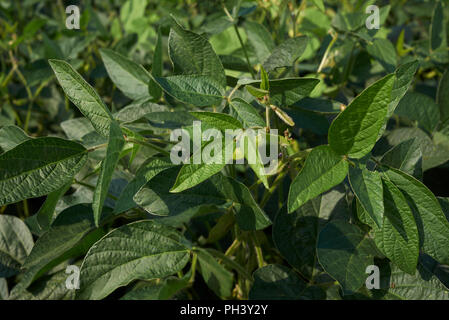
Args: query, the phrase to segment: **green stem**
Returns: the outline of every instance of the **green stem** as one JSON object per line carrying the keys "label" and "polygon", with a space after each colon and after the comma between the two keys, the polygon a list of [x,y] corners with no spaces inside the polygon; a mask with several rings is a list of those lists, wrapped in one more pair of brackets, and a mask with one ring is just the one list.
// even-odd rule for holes
{"label": "green stem", "polygon": [[266,105],[265,115],[266,119],[266,124],[267,132],[271,131],[270,130],[270,109],[269,105]]}
{"label": "green stem", "polygon": [[[85,187],[93,191],[96,189],[96,186],[80,181],[79,181],[75,179],[74,182],[74,183]],[[119,199],[115,196],[109,193],[106,195],[113,200],[117,200]]]}
{"label": "green stem", "polygon": [[29,217],[30,216],[29,211],[28,203],[26,199],[24,200],[23,201],[23,208],[25,216],[25,217]]}
{"label": "green stem", "polygon": [[27,111],[26,119],[24,125],[24,130],[27,134],[28,132],[28,126],[31,115],[31,112],[33,104],[34,98],[25,78],[21,72],[19,68],[19,67],[18,63],[11,50],[7,53],[9,53],[10,59],[13,66],[12,69],[13,69],[24,86],[27,93],[28,99],[30,104]]}
{"label": "green stem", "polygon": [[147,141],[144,141],[128,137],[127,136],[126,141],[129,142],[142,145],[143,146],[145,146],[159,152],[167,156],[170,156],[170,152],[167,151],[162,148],[151,143]]}
{"label": "green stem", "polygon": [[287,171],[282,171],[276,178],[269,190],[265,192],[261,201],[260,206],[261,207],[263,208],[266,204],[270,198],[271,196],[277,188],[278,186],[282,181],[284,176],[286,175]]}
{"label": "green stem", "polygon": [[234,24],[234,29],[236,33],[243,51],[245,56],[248,67],[249,70],[253,79],[255,79],[255,75],[250,63],[249,57],[240,34],[240,33],[236,24]]}
{"label": "green stem", "polygon": [[27,134],[28,133],[28,129],[29,123],[31,117],[31,113],[33,105],[33,100],[31,100],[29,101],[29,105],[28,107],[26,116],[24,124],[24,130]]}
{"label": "green stem", "polygon": [[248,280],[250,280],[250,282],[252,278],[250,273],[245,270],[240,264],[231,259],[220,251],[214,249],[208,248],[206,248],[207,251],[218,258],[218,262],[225,264],[231,268],[235,269],[238,273]]}
{"label": "green stem", "polygon": [[240,240],[236,238],[227,250],[226,249],[225,256],[228,256],[226,257],[232,256],[235,251],[241,244]]}
{"label": "green stem", "polygon": [[106,142],[105,144],[101,144],[96,146],[94,146],[88,149],[87,152],[92,152],[99,149],[107,147],[108,144]]}
{"label": "green stem", "polygon": [[195,278],[196,269],[197,259],[197,255],[194,251],[193,254],[191,266],[191,272],[192,272],[190,280],[189,278],[189,283],[192,284],[194,282]]}
{"label": "green stem", "polygon": [[262,268],[265,264],[262,251],[256,232],[252,232],[252,236],[255,247],[255,251],[259,268]]}
{"label": "green stem", "polygon": [[332,36],[332,39],[327,48],[324,54],[318,69],[317,72],[320,73],[322,69],[325,65],[327,63],[327,59],[330,52],[330,51],[338,38],[338,34],[336,32],[336,34]]}
{"label": "green stem", "polygon": [[230,102],[233,95],[239,88],[241,85],[239,84],[237,84],[230,93],[227,99],[228,101],[229,102]]}

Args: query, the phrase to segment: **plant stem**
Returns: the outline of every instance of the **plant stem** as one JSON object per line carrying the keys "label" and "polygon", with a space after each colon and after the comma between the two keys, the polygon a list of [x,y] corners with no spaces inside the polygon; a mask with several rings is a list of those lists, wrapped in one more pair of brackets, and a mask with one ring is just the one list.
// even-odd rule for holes
{"label": "plant stem", "polygon": [[105,144],[101,144],[96,146],[90,147],[92,148],[87,149],[87,152],[92,152],[99,149],[106,147],[107,147],[108,144],[106,142]]}
{"label": "plant stem", "polygon": [[226,256],[220,251],[214,249],[208,248],[206,250],[213,255],[217,257],[219,262],[228,265],[229,267],[234,269],[245,278],[248,280],[251,280],[251,274],[249,273],[238,263]]}
{"label": "plant stem", "polygon": [[194,251],[193,253],[191,267],[192,275],[191,273],[191,278],[189,279],[189,283],[192,284],[194,282],[195,278],[196,269],[197,259],[197,255]]}
{"label": "plant stem", "polygon": [[256,232],[253,232],[251,233],[254,244],[255,251],[259,268],[263,267],[265,264],[263,257],[262,249],[261,249],[260,245]]}
{"label": "plant stem", "polygon": [[[92,185],[91,184],[80,181],[79,181],[75,179],[74,182],[74,183],[85,187],[93,191],[96,189],[96,186]],[[106,195],[113,200],[117,200],[119,199],[115,196],[109,193]]]}
{"label": "plant stem", "polygon": [[237,91],[240,86],[240,84],[237,84],[230,93],[227,99],[229,103],[231,100],[231,98],[236,91]]}
{"label": "plant stem", "polygon": [[236,238],[227,250],[226,249],[225,256],[232,256],[232,255],[235,251],[241,244],[240,240]]}
{"label": "plant stem", "polygon": [[234,29],[236,33],[243,51],[245,56],[248,67],[249,70],[253,79],[255,79],[255,75],[250,63],[249,57],[240,34],[240,33],[236,24],[234,24]]}
{"label": "plant stem", "polygon": [[9,54],[11,62],[13,66],[12,70],[13,69],[24,86],[30,103],[28,107],[26,118],[24,124],[24,130],[27,134],[28,133],[28,129],[29,121],[31,116],[31,112],[34,100],[34,97],[29,87],[25,78],[21,72],[18,66],[18,63],[13,54],[11,50],[9,50]]}
{"label": "plant stem", "polygon": [[24,200],[23,201],[23,208],[25,216],[25,217],[29,217],[30,216],[29,212],[28,203],[26,199]]}
{"label": "plant stem", "polygon": [[332,37],[332,39],[327,48],[324,54],[320,64],[318,68],[317,72],[320,73],[322,69],[323,69],[327,62],[328,56],[330,52],[330,51],[338,38],[338,34],[336,32]]}
{"label": "plant stem", "polygon": [[270,130],[270,109],[269,105],[266,105],[265,115],[266,119],[266,127],[268,133]]}
{"label": "plant stem", "polygon": [[128,137],[127,136],[126,141],[129,142],[142,145],[150,148],[163,154],[167,156],[170,156],[170,152],[167,151],[162,148],[151,143],[147,141],[144,141]]}
{"label": "plant stem", "polygon": [[29,123],[31,117],[31,113],[33,105],[33,100],[30,100],[24,124],[24,130],[27,134],[28,133],[28,129]]}
{"label": "plant stem", "polygon": [[282,171],[276,178],[269,190],[265,192],[261,201],[260,206],[263,208],[270,198],[271,196],[278,186],[282,181],[284,176],[286,175],[287,171]]}

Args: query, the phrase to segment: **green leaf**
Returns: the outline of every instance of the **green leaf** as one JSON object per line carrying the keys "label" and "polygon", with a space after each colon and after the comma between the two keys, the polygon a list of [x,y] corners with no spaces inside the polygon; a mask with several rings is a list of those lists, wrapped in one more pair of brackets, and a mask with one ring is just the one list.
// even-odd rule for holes
{"label": "green leaf", "polygon": [[34,217],[36,218],[39,228],[39,232],[43,232],[47,230],[53,221],[55,217],[55,210],[57,203],[64,194],[68,191],[72,184],[72,181],[70,181],[60,188],[54,191],[48,195],[45,201],[39,210]]}
{"label": "green leaf", "polygon": [[165,106],[153,103],[146,99],[144,100],[139,100],[134,102],[119,110],[118,112],[114,113],[114,117],[117,121],[125,123],[130,123],[138,120],[143,118],[147,115],[151,116],[153,114],[159,112],[165,112],[169,109]]}
{"label": "green leaf", "polygon": [[196,118],[213,128],[224,131],[228,129],[230,130],[243,129],[243,127],[240,121],[231,116],[227,114],[222,113],[210,112],[203,111],[201,112],[189,112]]}
{"label": "green leaf", "polygon": [[46,278],[45,274],[57,266],[71,258],[75,258],[79,256],[85,255],[88,249],[105,234],[103,229],[94,229],[94,225],[93,214],[91,206],[87,204],[77,204],[62,211],[55,220],[49,230],[41,236],[36,243],[32,251],[25,261],[25,271],[21,276],[21,280],[12,290],[11,295],[16,297],[27,293],[27,290],[33,282],[33,287],[42,278]]}
{"label": "green leaf", "polygon": [[384,124],[391,96],[391,92],[394,81],[394,75],[390,74],[374,83],[355,98],[345,110],[339,114],[330,127],[328,136],[329,144],[336,153],[342,155],[347,155],[353,158],[361,158],[371,151],[377,139],[379,132]]}
{"label": "green leaf", "polygon": [[189,259],[190,249],[184,245],[182,237],[176,230],[149,220],[145,220],[124,225],[112,231],[92,246],[85,258],[81,267],[80,280],[80,289],[77,293],[77,299],[101,299],[107,296],[119,287],[124,286],[137,279],[154,279],[171,275],[183,269]]}
{"label": "green leaf", "polygon": [[449,69],[444,72],[444,73],[439,83],[437,95],[437,104],[438,104],[441,116],[441,120],[444,122],[445,121],[449,118]]}
{"label": "green leaf", "polygon": [[263,66],[267,72],[271,72],[277,68],[286,67],[292,67],[294,62],[303,54],[307,46],[308,40],[307,36],[298,36],[300,37],[290,38],[286,40],[272,50],[271,55],[263,62]]}
{"label": "green leaf", "polygon": [[175,180],[178,172],[177,168],[168,170],[149,181],[134,197],[134,201],[148,212],[155,215],[169,216],[179,215],[192,210],[194,211],[201,207],[220,206],[229,203],[234,204],[233,208],[236,210],[236,220],[242,230],[256,230],[263,229],[272,223],[256,202],[247,187],[241,183],[233,179],[225,177],[221,174],[216,174],[209,179],[194,187],[186,190],[181,194],[174,194],[169,191]]}
{"label": "green leaf", "polygon": [[264,120],[253,106],[240,98],[234,98],[229,102],[230,110],[231,115],[242,123],[244,128],[259,127],[265,127],[265,122]]}
{"label": "green leaf", "polygon": [[[403,64],[398,67],[395,72],[395,79],[391,93],[391,101],[388,106],[388,109],[386,119],[387,120],[392,116],[397,106],[404,95],[405,95],[413,80],[416,72],[418,70],[419,64],[418,59],[410,62]],[[380,130],[379,137],[381,136],[384,130]]]}
{"label": "green leaf", "polygon": [[263,67],[262,65],[261,68],[260,72],[261,76],[261,80],[260,89],[265,90],[269,90],[269,81],[268,74]]}
{"label": "green leaf", "polygon": [[38,281],[26,290],[21,291],[19,292],[15,291],[15,287],[11,293],[9,299],[12,300],[73,300],[75,296],[75,291],[67,288],[66,282],[69,275],[63,270],[59,270],[46,276]]}
{"label": "green leaf", "polygon": [[7,278],[15,275],[20,272],[21,267],[32,248],[34,244],[32,235],[23,221],[16,217],[2,214],[0,217],[0,278]]}
{"label": "green leaf", "polygon": [[[203,146],[203,148],[212,148],[208,150],[220,150],[222,157],[218,157],[216,162],[210,163],[201,158],[199,158],[200,154],[203,155],[205,150],[200,149],[194,152],[194,153],[190,159],[190,163],[184,164],[181,168],[174,184],[169,192],[178,193],[197,185],[219,172],[233,159],[228,157],[233,155],[233,153],[229,155],[225,153],[227,146],[225,142],[225,138],[214,138],[213,141]],[[234,142],[232,139],[228,145],[228,148],[233,147]],[[201,163],[194,163],[195,158],[201,159]]]}
{"label": "green leaf", "polygon": [[400,190],[394,184],[387,180],[382,179],[385,210],[385,214],[382,218],[382,228],[375,225],[358,201],[357,210],[358,214],[364,222],[370,225],[374,231],[374,240],[379,250],[402,270],[410,274],[415,274],[419,253],[419,237],[417,228],[412,211],[408,205],[406,200]]}
{"label": "green leaf", "polygon": [[283,79],[270,80],[270,102],[275,105],[279,107],[285,106],[289,106],[302,99],[309,95],[318,84],[320,81],[319,79],[309,78],[285,78]]}
{"label": "green leaf", "polygon": [[[231,54],[237,50],[239,50],[241,47],[239,39],[233,26],[235,23],[228,20],[226,23],[228,25],[223,25],[224,29],[210,36],[209,41],[212,46],[214,50],[219,56],[221,59],[220,55],[226,55]],[[201,29],[208,31],[206,26]],[[227,19],[226,15],[225,17],[221,16],[225,21]],[[247,38],[242,38],[243,42],[245,42]],[[215,20],[214,18],[210,21]],[[245,34],[242,35],[245,36]]]}
{"label": "green leaf", "polygon": [[12,44],[11,46],[13,49],[17,47],[22,42],[33,38],[34,35],[46,24],[47,20],[39,17],[40,18],[35,18],[28,22],[23,29],[23,31],[22,35],[15,40]]}
{"label": "green leaf", "polygon": [[81,141],[84,136],[92,132],[95,132],[95,130],[90,122],[88,118],[82,117],[71,119],[61,122],[61,127],[66,135],[68,139],[73,140]]}
{"label": "green leaf", "polygon": [[101,49],[100,52],[102,59],[109,76],[116,86],[128,97],[135,100],[149,97],[149,93],[148,86],[151,79],[146,69],[142,66],[136,63],[124,56],[109,49]]}
{"label": "green leaf", "polygon": [[324,12],[325,10],[324,4],[323,0],[312,0],[312,1],[315,5],[316,6],[322,11]]}
{"label": "green leaf", "polygon": [[321,231],[318,239],[317,250],[318,258],[321,265],[330,276],[339,282],[345,295],[356,292],[365,282],[367,275],[365,272],[367,266],[374,264],[374,257],[377,253],[373,240],[367,237],[357,226],[341,221],[334,221],[327,224]]}
{"label": "green leaf", "polygon": [[308,111],[312,111],[317,113],[330,114],[335,114],[341,112],[341,103],[336,101],[326,99],[318,98],[304,98],[294,104],[291,108],[298,109],[296,108],[304,109]]}
{"label": "green leaf", "polygon": [[174,193],[178,193],[191,188],[197,185],[211,177],[219,172],[224,168],[225,164],[187,164],[183,165],[178,175],[174,184],[170,190],[170,192]]}
{"label": "green leaf", "polygon": [[[273,79],[269,80],[269,88],[270,102],[277,106],[290,106],[309,95],[321,80],[312,78],[283,78],[281,79]],[[256,85],[260,86],[261,80],[245,80],[239,80],[238,84],[246,85],[246,88],[251,90],[253,95],[256,97],[262,97],[265,95],[265,91],[255,88],[250,85]]]}
{"label": "green leaf", "polygon": [[[163,61],[162,40],[162,36],[160,28],[158,28],[158,34],[156,44],[153,55],[152,67],[151,74],[155,77],[161,77],[163,69]],[[162,94],[161,88],[152,80],[150,80],[149,87],[149,91],[154,100],[157,101],[161,98]]]}
{"label": "green leaf", "polygon": [[153,77],[154,81],[158,83],[163,90],[168,94],[178,100],[185,103],[191,104],[198,107],[205,106],[219,105],[224,97],[224,90],[212,77],[201,75],[179,75],[177,76],[171,76],[163,78],[161,77]]}
{"label": "green leaf", "polygon": [[250,45],[251,45],[259,63],[264,62],[270,55],[275,46],[274,42],[271,35],[266,28],[262,25],[258,23],[252,21],[246,20],[243,26],[247,36]]}
{"label": "green leaf", "polygon": [[250,85],[247,85],[246,88],[250,94],[256,98],[261,99],[266,96],[269,95],[269,91],[258,88],[256,88]]}
{"label": "green leaf", "polygon": [[59,138],[53,137],[45,137],[28,140],[7,152],[0,155],[0,205],[14,203],[29,198],[42,196],[50,193],[60,188],[71,180],[76,173],[83,167],[86,161],[87,157],[86,149],[81,145],[77,143]]}
{"label": "green leaf", "polygon": [[138,23],[140,19],[144,18],[145,13],[145,9],[147,5],[147,0],[126,0],[120,8],[120,19],[124,29],[127,33],[131,33],[136,32],[141,30],[139,27],[140,24]]}
{"label": "green leaf", "polygon": [[417,272],[411,275],[402,271],[396,266],[389,264],[384,264],[380,265],[380,290],[373,289],[373,297],[376,299],[389,300],[449,300],[449,291],[440,281],[437,277],[427,270],[425,268],[420,261]]}
{"label": "green leaf", "polygon": [[394,113],[402,117],[413,121],[417,121],[419,127],[425,130],[431,134],[434,132],[440,120],[440,112],[438,106],[433,99],[428,96],[421,93],[413,92],[409,92],[401,99]]}
{"label": "green leaf", "polygon": [[388,73],[394,72],[397,62],[396,50],[393,45],[388,39],[376,38],[373,42],[367,45],[367,50],[369,54],[379,62]]}
{"label": "green leaf", "polygon": [[423,175],[422,170],[422,153],[420,145],[417,138],[411,138],[413,139],[406,140],[400,143],[384,154],[381,160],[381,163],[400,170],[408,174],[413,176],[419,180],[421,180]]}
{"label": "green leaf", "polygon": [[201,274],[208,287],[219,297],[225,298],[231,296],[231,292],[233,287],[233,273],[227,270],[223,265],[219,264],[213,256],[203,249],[198,249],[196,252],[200,269]]}
{"label": "green leaf", "polygon": [[[180,192],[195,186],[222,170],[226,164],[231,164],[234,154],[234,139],[227,139],[225,133],[220,136],[213,136],[213,140],[202,145],[200,149],[194,151],[194,153],[187,163],[183,165],[173,186],[170,192]],[[242,124],[230,115],[220,113],[204,112],[191,112],[191,114],[200,120],[209,127],[219,130],[237,130],[243,128]],[[210,156],[210,160],[203,159],[205,155]],[[227,149],[231,150],[231,153],[227,154]],[[196,163],[198,158],[200,163]],[[213,150],[213,156],[210,155]]]}
{"label": "green leaf", "polygon": [[18,127],[13,125],[8,125],[10,126],[5,126],[0,129],[0,148],[4,151],[2,152],[6,152],[12,149],[23,142],[28,140],[31,139],[22,129]]}
{"label": "green leaf", "polygon": [[[230,55],[220,55],[219,57],[225,69],[230,70],[241,71],[249,73],[250,72],[248,66],[248,65],[245,60],[239,57],[234,56]],[[230,85],[229,82],[228,85]]]}
{"label": "green leaf", "polygon": [[120,300],[168,300],[172,298],[175,294],[188,286],[189,282],[189,272],[182,278],[172,277],[168,277],[159,282],[160,283],[148,282],[142,283],[142,285],[137,285],[130,291],[123,296]]}
{"label": "green leaf", "polygon": [[296,108],[290,108],[286,109],[296,125],[299,128],[310,131],[321,136],[325,136],[328,132],[330,124],[326,115],[321,114],[295,107]]}
{"label": "green leaf", "polygon": [[444,214],[437,200],[431,191],[423,184],[419,181],[403,172],[393,168],[389,168],[384,173],[389,180],[400,189],[412,209],[419,232],[420,244],[424,252],[428,254],[441,263],[449,264],[449,223]]}
{"label": "green leaf", "polygon": [[95,225],[92,208],[87,204],[78,204],[63,210],[58,216],[46,232],[39,238],[26,259],[23,266],[26,270],[37,266],[40,270],[53,261],[59,258],[66,259],[78,251],[83,239],[92,231],[95,229]]}
{"label": "green leaf", "polygon": [[301,275],[307,279],[312,280],[316,274],[317,261],[316,250],[316,246],[320,229],[331,219],[340,216],[345,216],[349,214],[345,197],[346,195],[344,188],[334,189],[307,202],[297,210],[288,215],[285,205],[277,214],[273,223],[272,232],[272,237],[276,247],[289,264],[297,270]]}
{"label": "green leaf", "polygon": [[190,31],[184,29],[171,17],[170,19],[172,28],[169,37],[169,54],[175,68],[175,73],[181,73],[185,75],[197,75],[208,76],[215,81],[220,89],[224,89],[226,86],[226,78],[223,67],[220,60],[214,51],[207,39],[202,36]]}
{"label": "green leaf", "polygon": [[254,279],[254,283],[249,294],[249,300],[314,300],[325,299],[326,296],[324,291],[318,287],[307,285],[293,270],[281,265],[272,264],[256,270],[253,275]]}
{"label": "green leaf", "polygon": [[384,215],[383,192],[383,186],[379,172],[371,171],[365,168],[357,168],[349,167],[349,181],[354,193],[361,205],[378,227],[382,227],[383,215]]}
{"label": "green leaf", "polygon": [[309,200],[328,190],[343,181],[348,172],[348,163],[341,157],[335,154],[329,146],[325,145],[314,148],[307,158],[303,168],[293,181],[291,185],[288,197],[288,212],[291,213]]}
{"label": "green leaf", "polygon": [[152,126],[156,128],[173,129],[178,129],[181,127],[191,127],[196,118],[188,112],[184,111],[172,111],[174,112],[166,111],[162,112],[153,112],[144,116],[149,121]]}
{"label": "green leaf", "polygon": [[107,149],[106,151],[106,155],[102,162],[100,171],[95,190],[92,204],[95,222],[97,226],[100,220],[100,216],[102,211],[103,205],[106,199],[109,187],[114,171],[119,159],[121,151],[125,144],[122,131],[116,121],[111,122]]}
{"label": "green leaf", "polygon": [[169,159],[165,158],[152,158],[143,164],[136,173],[135,177],[125,186],[115,204],[114,213],[122,213],[133,208],[137,206],[133,199],[134,195],[149,181],[158,174],[163,171],[173,167],[174,165]]}
{"label": "green leaf", "polygon": [[[386,138],[389,146],[394,146],[412,138],[416,138],[423,155],[422,164],[422,170],[424,171],[442,164],[449,160],[449,147],[445,141],[447,141],[447,137],[439,132],[434,133],[434,139],[431,139],[425,132],[418,128],[402,127],[389,132]],[[443,138],[439,142],[437,138]]]}
{"label": "green leaf", "polygon": [[334,17],[332,21],[332,26],[338,30],[349,32],[347,31],[355,31],[364,25],[367,18],[367,14],[360,12],[347,12],[339,11]]}
{"label": "green leaf", "polygon": [[85,117],[89,119],[97,132],[106,137],[109,135],[109,128],[112,118],[111,113],[94,89],[73,69],[71,65],[64,61],[58,60],[48,60],[61,86],[68,97],[77,107]]}
{"label": "green leaf", "polygon": [[437,1],[435,5],[433,13],[429,32],[430,36],[430,51],[434,56],[435,59],[440,62],[447,62],[449,54],[447,51],[447,26],[444,15],[444,9],[442,1]]}
{"label": "green leaf", "polygon": [[0,278],[0,300],[8,300],[9,296],[9,292],[7,282],[5,278]]}

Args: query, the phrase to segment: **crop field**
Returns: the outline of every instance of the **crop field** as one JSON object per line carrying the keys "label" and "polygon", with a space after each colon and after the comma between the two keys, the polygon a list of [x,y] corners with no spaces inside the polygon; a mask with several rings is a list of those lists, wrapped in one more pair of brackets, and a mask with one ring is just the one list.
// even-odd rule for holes
{"label": "crop field", "polygon": [[[0,300],[449,300],[449,0],[122,0],[0,0]],[[259,312],[267,312],[261,304],[244,312]],[[181,314],[200,311],[186,308]]]}

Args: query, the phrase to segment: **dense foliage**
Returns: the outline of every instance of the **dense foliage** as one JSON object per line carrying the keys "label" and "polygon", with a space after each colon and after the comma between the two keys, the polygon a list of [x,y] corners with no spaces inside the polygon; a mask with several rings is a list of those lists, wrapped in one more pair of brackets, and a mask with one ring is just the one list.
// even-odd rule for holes
{"label": "dense foliage", "polygon": [[[447,41],[449,1],[271,0],[176,1],[130,0],[81,1],[79,29],[67,29],[66,4],[62,1],[0,1],[0,299],[320,299],[449,299],[449,190],[446,181],[449,176],[449,53]],[[190,141],[185,163],[175,164],[170,152],[179,143],[172,138],[178,128],[195,135],[194,120],[206,128],[239,130],[264,129],[269,144],[277,142],[276,165],[267,176],[260,149],[250,143],[214,163],[192,163],[198,149]],[[379,28],[368,28],[369,5],[379,6]],[[214,150],[225,141],[224,137],[200,140],[202,150]],[[366,286],[374,266],[379,268],[379,289]],[[76,269],[80,269],[78,290],[67,285],[76,282]]]}

